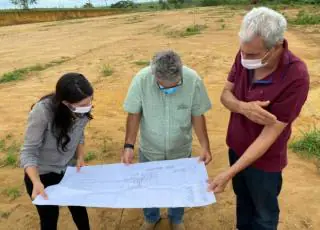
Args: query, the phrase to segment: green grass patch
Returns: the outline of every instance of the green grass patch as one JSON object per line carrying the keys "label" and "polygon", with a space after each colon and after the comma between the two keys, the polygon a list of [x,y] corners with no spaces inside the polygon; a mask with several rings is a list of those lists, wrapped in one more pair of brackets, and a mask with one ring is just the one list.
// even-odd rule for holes
{"label": "green grass patch", "polygon": [[11,166],[16,166],[17,164],[18,159],[17,155],[11,152],[8,152],[5,159],[5,162],[4,162],[6,166],[10,165]]}
{"label": "green grass patch", "polygon": [[25,79],[27,75],[33,72],[39,72],[54,66],[59,65],[68,60],[70,59],[66,57],[63,57],[59,60],[55,60],[43,65],[42,64],[38,64],[31,66],[23,68],[13,70],[12,72],[4,73],[0,78],[0,84],[2,83],[6,83],[16,81]]}
{"label": "green grass patch", "polygon": [[242,5],[246,4],[246,5],[248,4],[248,0],[201,0],[200,3],[201,1],[201,6],[210,6],[227,5],[237,5],[242,4]]}
{"label": "green grass patch", "polygon": [[5,149],[5,140],[1,139],[3,140],[0,140],[0,151],[4,151]]}
{"label": "green grass patch", "polygon": [[143,22],[142,17],[140,16],[134,16],[129,18],[128,18],[125,23],[126,24],[132,24],[136,23]]}
{"label": "green grass patch", "polygon": [[11,187],[13,188],[9,188],[4,190],[4,194],[10,198],[10,200],[14,200],[19,197],[21,196],[21,192],[19,188],[15,187]]}
{"label": "green grass patch", "polygon": [[0,83],[5,83],[14,81],[21,80],[29,73],[28,68],[23,68],[21,69],[17,69],[11,72],[10,72],[3,74],[3,75],[0,79]]}
{"label": "green grass patch", "polygon": [[196,24],[191,26],[190,26],[186,28],[184,32],[183,32],[181,36],[183,37],[190,36],[198,34],[202,33],[200,32],[207,28],[207,26],[205,25],[200,25]]}
{"label": "green grass patch", "polygon": [[303,10],[301,10],[296,17],[296,18],[289,20],[290,23],[296,25],[313,25],[320,24],[320,13],[310,13]]}
{"label": "green grass patch", "polygon": [[222,18],[220,19],[219,19],[215,22],[221,22],[222,23],[226,21]]}
{"label": "green grass patch", "polygon": [[221,30],[224,30],[226,28],[226,24],[221,24],[220,27]]}
{"label": "green grass patch", "polygon": [[302,137],[297,140],[293,141],[289,146],[289,148],[293,150],[295,152],[304,155],[302,156],[312,157],[316,157],[319,161],[320,159],[320,129],[314,129],[310,131],[303,133]]}
{"label": "green grass patch", "polygon": [[150,61],[144,60],[138,60],[140,61],[136,61],[133,63],[139,66],[148,66],[150,63]]}
{"label": "green grass patch", "polygon": [[107,154],[108,149],[107,140],[105,137],[103,140],[102,151],[101,152],[105,154],[106,152]]}
{"label": "green grass patch", "polygon": [[113,73],[113,69],[108,65],[103,65],[101,72],[104,77],[107,77],[112,75]]}
{"label": "green grass patch", "polygon": [[178,38],[179,37],[187,37],[199,34],[205,29],[208,27],[205,25],[201,25],[195,24],[190,26],[189,26],[183,30],[172,30],[165,33],[168,37]]}
{"label": "green grass patch", "polygon": [[91,151],[87,153],[84,160],[86,161],[84,162],[88,162],[93,160],[96,159],[96,153],[95,152],[91,152]]}
{"label": "green grass patch", "polygon": [[10,216],[10,212],[6,212],[0,211],[0,217],[6,219]]}
{"label": "green grass patch", "polygon": [[[0,139],[0,151],[4,152],[5,154],[5,156],[1,163],[2,163],[3,166],[12,166],[16,167],[18,163],[18,154],[20,150],[20,145],[18,145],[14,140],[8,147],[6,141],[2,139],[1,141]],[[8,134],[6,139],[10,139],[12,137],[8,138]]]}

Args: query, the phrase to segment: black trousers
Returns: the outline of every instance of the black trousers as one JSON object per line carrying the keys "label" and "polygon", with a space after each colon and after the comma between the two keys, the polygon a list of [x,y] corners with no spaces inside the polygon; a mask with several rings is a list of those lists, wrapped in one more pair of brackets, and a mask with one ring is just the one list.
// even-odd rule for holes
{"label": "black trousers", "polygon": [[[59,206],[55,206],[49,205],[48,206],[36,205],[37,210],[40,218],[40,222],[41,230],[57,230],[57,225],[59,214]],[[70,206],[69,209],[72,215],[74,221],[78,229],[79,230],[90,230],[88,214],[85,207]],[[58,184],[63,178],[63,174],[50,173],[48,174],[40,175],[40,179],[44,186],[45,187],[52,185]],[[26,173],[24,179],[27,191],[31,198],[33,188],[33,184],[29,177]]]}
{"label": "black trousers", "polygon": [[[248,167],[233,178],[233,187],[237,200],[236,206],[237,218],[237,230],[277,230],[279,218],[279,213],[278,196],[281,190],[282,184],[282,172],[266,172],[252,167]],[[230,165],[233,165],[238,159],[236,153],[230,148],[229,155]]]}

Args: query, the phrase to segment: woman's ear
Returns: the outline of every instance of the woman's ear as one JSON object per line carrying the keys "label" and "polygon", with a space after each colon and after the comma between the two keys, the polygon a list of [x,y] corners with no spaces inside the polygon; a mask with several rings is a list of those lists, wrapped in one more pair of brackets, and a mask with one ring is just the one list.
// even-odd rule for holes
{"label": "woman's ear", "polygon": [[69,102],[68,104],[68,102],[64,100],[63,102],[62,100],[62,104],[63,104],[70,109],[74,108],[73,107],[72,104],[71,106]]}

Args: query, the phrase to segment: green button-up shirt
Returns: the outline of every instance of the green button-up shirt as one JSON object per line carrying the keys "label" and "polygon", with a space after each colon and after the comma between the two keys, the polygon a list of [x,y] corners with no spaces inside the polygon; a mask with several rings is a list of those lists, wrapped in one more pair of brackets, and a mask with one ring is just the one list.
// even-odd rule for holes
{"label": "green button-up shirt", "polygon": [[129,88],[127,96],[124,103],[124,108],[127,113],[141,113],[140,134],[140,152],[146,158],[151,161],[159,160],[174,159],[189,157],[192,151],[192,116],[201,116],[211,108],[211,103],[202,80],[195,71],[185,66],[183,68],[183,83],[174,94],[167,95],[160,91],[155,78],[153,75],[150,66],[141,70],[133,79]]}

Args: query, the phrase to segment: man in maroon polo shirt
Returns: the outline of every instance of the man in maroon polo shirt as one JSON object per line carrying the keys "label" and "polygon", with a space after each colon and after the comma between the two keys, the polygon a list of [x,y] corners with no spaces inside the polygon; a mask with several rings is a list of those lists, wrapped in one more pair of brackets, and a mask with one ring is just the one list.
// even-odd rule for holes
{"label": "man in maroon polo shirt", "polygon": [[286,19],[280,14],[270,9],[263,7],[253,9],[244,17],[239,35],[241,44],[228,78],[227,82],[221,96],[221,101],[225,107],[231,111],[227,137],[227,144],[229,148],[229,158],[231,167],[226,171],[218,175],[210,182],[209,189],[217,193],[222,192],[225,188],[228,181],[232,179],[233,188],[236,195],[237,230],[277,230],[279,215],[278,196],[281,190],[282,182],[282,171],[287,164],[287,143],[290,136],[292,124],[299,114],[308,94],[309,86],[309,78],[306,65],[288,49],[288,42],[283,38],[287,25]]}

